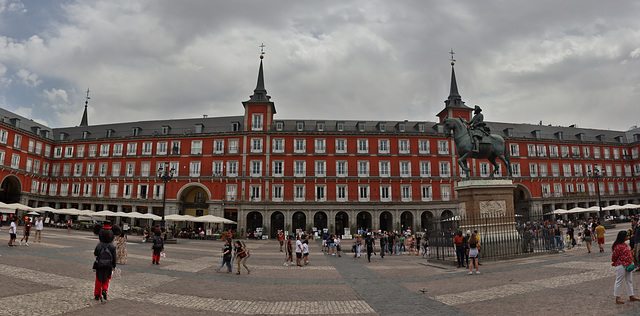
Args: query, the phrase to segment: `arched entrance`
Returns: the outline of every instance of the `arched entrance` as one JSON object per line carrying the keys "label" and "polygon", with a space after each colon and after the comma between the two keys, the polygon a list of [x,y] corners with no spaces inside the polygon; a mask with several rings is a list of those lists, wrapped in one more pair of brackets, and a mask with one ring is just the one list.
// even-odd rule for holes
{"label": "arched entrance", "polygon": [[202,185],[194,184],[189,186],[182,189],[179,196],[180,205],[179,206],[179,214],[184,215],[199,216],[208,215],[208,207],[207,202],[210,198],[208,193]]}
{"label": "arched entrance", "polygon": [[[347,213],[342,211],[341,211],[336,214],[335,219],[335,234],[340,235],[340,236],[344,234],[344,228],[349,228],[349,217]],[[353,233],[355,232],[350,232]]]}
{"label": "arched entrance", "polygon": [[356,218],[357,224],[357,229],[359,230],[361,229],[366,231],[367,230],[371,230],[372,228],[372,218],[370,213],[366,211],[363,211],[358,213]]}
{"label": "arched entrance", "polygon": [[272,238],[276,238],[278,230],[282,230],[284,232],[285,227],[284,226],[284,216],[282,212],[276,211],[278,212],[274,212],[271,216],[271,228],[270,237]]}
{"label": "arched entrance", "polygon": [[433,219],[433,215],[432,213],[428,211],[424,211],[421,215],[421,229],[423,232],[427,232],[431,231],[435,229]]}
{"label": "arched entrance", "polygon": [[306,232],[306,216],[303,212],[299,211],[293,214],[292,221],[292,229],[295,233],[296,229],[300,229],[304,232]]}
{"label": "arched entrance", "polygon": [[327,228],[327,222],[328,222],[326,213],[321,211],[314,213],[314,217],[313,226],[316,227],[320,234],[321,236],[322,234],[323,229]]}
{"label": "arched entrance", "polygon": [[252,211],[247,214],[246,219],[246,233],[253,237],[255,232],[257,228],[262,228],[263,226],[263,217],[261,213],[256,211]]}
{"label": "arched entrance", "polygon": [[406,211],[402,213],[400,217],[401,226],[401,230],[403,231],[409,229],[414,229],[413,224],[413,215],[411,212],[407,211]]}
{"label": "arched entrance", "polygon": [[452,211],[448,210],[446,210],[441,213],[442,229],[444,231],[446,231],[455,227],[457,227],[457,225],[455,221],[455,218]]}
{"label": "arched entrance", "polygon": [[391,232],[393,229],[393,217],[391,213],[387,211],[385,211],[380,214],[380,227],[379,229],[384,232]]}
{"label": "arched entrance", "polygon": [[5,177],[0,186],[0,201],[8,204],[13,203],[19,203],[21,194],[21,186],[20,182],[18,178],[12,175]]}

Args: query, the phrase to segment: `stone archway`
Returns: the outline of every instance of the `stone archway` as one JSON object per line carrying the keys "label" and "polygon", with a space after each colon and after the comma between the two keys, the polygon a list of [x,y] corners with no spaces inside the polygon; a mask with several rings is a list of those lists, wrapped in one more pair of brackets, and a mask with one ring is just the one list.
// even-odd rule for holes
{"label": "stone archway", "polygon": [[367,211],[362,211],[357,214],[356,219],[356,229],[361,230],[359,229],[366,230],[364,231],[373,229],[372,224],[372,218],[371,214]]}
{"label": "stone archway", "polygon": [[183,187],[178,194],[179,207],[179,214],[184,215],[199,216],[208,215],[208,202],[210,198],[209,190],[201,184],[193,183]]}
{"label": "stone archway", "polygon": [[323,229],[328,228],[327,223],[328,225],[328,218],[326,213],[322,211],[319,211],[314,214],[314,217],[313,226],[316,227],[320,235],[322,235]]}
{"label": "stone archway", "polygon": [[446,230],[452,229],[457,226],[453,212],[450,210],[444,210],[441,214],[440,218],[442,223],[441,228],[444,231],[448,231]]}
{"label": "stone archway", "polygon": [[14,203],[19,203],[21,195],[21,184],[19,179],[13,175],[9,175],[3,179],[2,183],[0,186],[0,201],[7,204]]}
{"label": "stone archway", "polygon": [[295,233],[296,229],[300,229],[304,232],[306,232],[306,216],[303,212],[299,211],[293,214],[292,219],[292,231]]}
{"label": "stone archway", "polygon": [[433,214],[429,211],[423,211],[421,215],[421,229],[423,232],[425,231],[429,232],[435,229],[433,218]]}
{"label": "stone archway", "polygon": [[279,211],[275,211],[271,216],[270,227],[271,231],[270,234],[270,238],[276,238],[278,230],[282,230],[284,233],[285,227],[285,222],[284,220],[285,218],[283,213]]}
{"label": "stone archway", "polygon": [[[342,236],[344,233],[344,228],[349,228],[349,217],[347,213],[343,211],[341,211],[336,214],[335,219],[335,234]],[[353,233],[355,232],[350,232]]]}
{"label": "stone archway", "polygon": [[379,229],[384,232],[389,232],[393,231],[393,216],[390,212],[386,211],[385,211],[380,214],[380,225]]}
{"label": "stone archway", "polygon": [[[246,219],[246,231],[244,231],[248,234],[252,234],[249,236],[253,236],[253,234],[256,230],[258,228],[262,228],[263,226],[263,217],[261,213],[257,211],[252,211],[247,214]],[[267,232],[262,232],[265,233]]]}
{"label": "stone archway", "polygon": [[403,231],[409,229],[414,229],[413,224],[413,213],[409,211],[404,211],[406,212],[401,213],[400,220],[401,226],[401,230]]}

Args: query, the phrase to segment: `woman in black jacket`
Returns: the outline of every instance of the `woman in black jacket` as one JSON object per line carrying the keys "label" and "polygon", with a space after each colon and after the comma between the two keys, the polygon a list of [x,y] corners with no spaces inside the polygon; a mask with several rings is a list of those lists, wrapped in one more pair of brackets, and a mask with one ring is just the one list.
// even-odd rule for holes
{"label": "woman in black jacket", "polygon": [[116,266],[116,246],[112,243],[114,239],[114,234],[109,224],[105,224],[105,226],[96,225],[94,228],[94,232],[99,231],[98,234],[100,241],[95,248],[94,253],[96,260],[94,263],[94,268],[96,272],[96,277],[94,291],[95,300],[107,300],[107,296],[109,287],[109,283],[112,273]]}

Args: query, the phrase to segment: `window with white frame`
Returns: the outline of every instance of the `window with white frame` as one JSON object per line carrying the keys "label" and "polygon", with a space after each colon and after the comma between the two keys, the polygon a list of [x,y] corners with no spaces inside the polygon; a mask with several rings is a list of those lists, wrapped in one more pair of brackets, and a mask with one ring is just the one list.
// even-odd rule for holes
{"label": "window with white frame", "polygon": [[141,162],[140,175],[144,177],[148,177],[150,175],[151,163],[149,162]]}
{"label": "window with white frame", "polygon": [[123,144],[121,143],[117,143],[113,145],[113,156],[122,156],[123,150]]}
{"label": "window with white frame", "polygon": [[258,177],[262,176],[262,161],[260,160],[255,160],[251,161],[251,176],[254,177]]}
{"label": "window with white frame", "polygon": [[226,189],[226,200],[231,201],[235,201],[237,197],[237,185],[235,184],[227,184]]}
{"label": "window with white frame", "polygon": [[278,202],[283,201],[283,197],[284,187],[282,184],[274,184],[273,186],[272,184],[271,196],[271,200],[274,201]]}
{"label": "window with white frame", "polygon": [[544,145],[537,145],[537,153],[538,157],[546,157],[547,155],[546,150],[546,146]]}
{"label": "window with white frame", "polygon": [[479,166],[480,170],[480,176],[483,177],[487,177],[491,174],[490,165],[488,162],[480,162]]}
{"label": "window with white frame", "polygon": [[565,188],[565,192],[569,193],[573,193],[575,192],[574,188],[574,184],[572,183],[566,183]]}
{"label": "window with white frame", "polygon": [[361,154],[368,153],[368,139],[358,139],[357,142],[358,146],[357,149],[357,153]]}
{"label": "window with white frame", "polygon": [[411,201],[412,197],[411,192],[411,186],[409,185],[401,185],[401,200],[407,202],[407,201]]}
{"label": "window with white frame", "polygon": [[315,139],[315,153],[325,153],[326,151],[326,140],[324,139]]}
{"label": "window with white frame", "polygon": [[305,199],[305,186],[300,184],[296,184],[295,186],[294,184],[294,201],[298,201],[298,202],[306,200]]}
{"label": "window with white frame", "polygon": [[410,154],[410,151],[409,140],[405,139],[401,139],[398,144],[399,148],[399,154]]}
{"label": "window with white frame", "polygon": [[521,172],[520,165],[519,163],[513,163],[511,164],[512,170],[512,176],[515,177],[519,177],[521,176]]}
{"label": "window with white frame", "polygon": [[[35,140],[31,139],[29,139],[28,142],[28,147],[27,151],[30,153],[33,153],[35,148]],[[36,191],[37,193],[37,190]]]}
{"label": "window with white frame", "polygon": [[164,184],[154,184],[152,194],[152,198],[154,199],[158,199],[162,198],[163,192]]}
{"label": "window with white frame", "polygon": [[577,163],[575,164],[574,165],[574,175],[577,176],[583,176],[583,171],[582,164]]}
{"label": "window with white frame", "polygon": [[513,157],[519,157],[519,145],[517,144],[511,143],[510,145],[509,143],[510,152],[510,156]]}
{"label": "window with white frame", "polygon": [[294,176],[299,177],[304,177],[305,175],[305,161],[294,161]]}
{"label": "window with white frame", "polygon": [[180,155],[181,153],[180,149],[181,147],[181,141],[174,140],[176,141],[171,141],[171,152],[169,152],[173,155]]}
{"label": "window with white frame", "polygon": [[424,140],[419,140],[418,145],[419,150],[419,154],[430,154],[430,147],[428,138],[427,140],[422,139]]}
{"label": "window with white frame", "polygon": [[93,192],[92,193],[93,184],[91,183],[84,183],[83,194],[85,197],[89,197],[92,196]]}
{"label": "window with white frame", "polygon": [[421,161],[420,164],[420,176],[423,177],[430,177],[431,175],[431,168],[430,161]]}
{"label": "window with white frame", "polygon": [[304,122],[298,122],[297,121],[296,126],[297,131],[303,131],[304,129]]}
{"label": "window with white frame", "polygon": [[615,186],[613,182],[609,182],[608,184],[607,182],[608,191],[610,195],[616,194],[615,193]]}
{"label": "window with white frame", "polygon": [[[46,176],[50,175],[49,174],[49,167],[51,165],[47,162],[43,162],[42,167],[42,174]],[[0,164],[3,164],[4,158],[4,154],[2,153],[0,153]]]}
{"label": "window with white frame", "polygon": [[577,193],[584,193],[586,192],[585,187],[583,183],[577,183],[576,185],[576,189]]}
{"label": "window with white frame", "polygon": [[236,161],[228,161],[227,164],[227,176],[230,177],[234,177],[238,176],[238,162]]}
{"label": "window with white frame", "polygon": [[316,130],[321,132],[324,131],[324,124],[325,126],[324,122],[317,122],[316,125]]}
{"label": "window with white frame", "polygon": [[335,153],[338,154],[343,154],[347,153],[346,139],[336,139]]}
{"label": "window with white frame", "polygon": [[381,154],[388,154],[390,153],[389,140],[387,139],[379,139],[378,142],[378,153]]}
{"label": "window with white frame", "polygon": [[550,197],[551,195],[551,191],[550,184],[546,183],[542,183],[541,186],[542,196],[545,197]]}
{"label": "window with white frame", "polygon": [[263,150],[263,139],[259,138],[252,138],[251,141],[251,152],[254,153],[261,153]]}
{"label": "window with white frame", "polygon": [[56,146],[54,149],[54,158],[61,158],[62,156],[63,151],[63,147],[61,146]]}
{"label": "window with white frame", "polygon": [[608,164],[609,165],[605,165],[605,171],[604,175],[613,176],[612,167],[612,165]]}
{"label": "window with white frame", "polygon": [[57,195],[57,190],[58,184],[56,183],[50,183],[48,193],[50,196],[54,196]]}
{"label": "window with white frame", "polygon": [[306,140],[304,139],[295,139],[294,142],[294,153],[306,153],[306,144],[305,146]]}
{"label": "window with white frame", "polygon": [[14,143],[13,147],[17,149],[21,149],[22,137],[21,135],[17,134],[15,134],[14,137]]}
{"label": "window with white frame", "polygon": [[224,152],[224,140],[214,140],[213,149],[213,154],[223,154]]}
{"label": "window with white frame", "polygon": [[116,177],[120,176],[120,166],[121,166],[120,162],[113,162],[112,165],[112,176]]}
{"label": "window with white frame", "polygon": [[358,161],[358,176],[361,177],[368,177],[369,175],[369,162],[367,161]]}
{"label": "window with white frame", "polygon": [[408,161],[401,161],[400,164],[400,176],[403,177],[410,177],[411,175],[411,163]]}
{"label": "window with white frame", "polygon": [[380,185],[380,201],[387,202],[391,201],[391,186],[389,185]]}
{"label": "window with white frame", "polygon": [[0,150],[0,165],[5,165],[5,152],[2,150]]}
{"label": "window with white frame", "polygon": [[164,141],[158,141],[156,145],[156,155],[166,155],[168,151],[168,142]]}
{"label": "window with white frame", "polygon": [[589,195],[595,195],[596,193],[596,188],[595,183],[590,182],[588,183],[587,184],[587,190]]}
{"label": "window with white frame", "polygon": [[563,166],[563,176],[566,177],[571,177],[572,175],[571,166],[572,165],[568,163],[564,163]]}
{"label": "window with white frame", "polygon": [[280,138],[275,138],[277,139],[273,139],[272,144],[272,152],[275,153],[284,153],[284,139]]}
{"label": "window with white frame", "polygon": [[73,157],[74,150],[74,146],[66,146],[65,149],[65,157],[69,158]]}
{"label": "window with white frame", "polygon": [[585,146],[585,147],[581,148],[583,149],[583,157],[585,158],[589,158],[590,156],[590,148]]}
{"label": "window with white frame", "polygon": [[613,154],[613,158],[617,160],[618,159],[620,159],[620,153],[618,148],[615,148],[612,150]]}
{"label": "window with white frame", "polygon": [[443,155],[448,155],[449,153],[449,142],[446,140],[438,140],[438,154]]}
{"label": "window with white frame", "polygon": [[622,173],[622,169],[621,165],[615,165],[615,172],[616,176],[620,177],[620,176],[624,175]]}
{"label": "window with white frame", "polygon": [[31,189],[31,193],[37,193],[39,188],[39,181],[34,179],[33,181],[32,179]]}
{"label": "window with white frame", "polygon": [[114,198],[118,197],[118,184],[116,183],[111,183],[109,187],[109,197]]}
{"label": "window with white frame", "polygon": [[315,164],[315,176],[318,177],[322,177],[326,176],[326,162],[324,161],[316,161]]}
{"label": "window with white frame", "polygon": [[555,197],[561,197],[563,194],[562,188],[562,184],[560,183],[554,183],[553,188],[554,192],[553,193]]}
{"label": "window with white frame", "polygon": [[0,129],[0,143],[5,144],[7,143],[8,137],[8,132],[6,130],[2,129]]}
{"label": "window with white frame", "polygon": [[199,161],[191,161],[190,164],[190,169],[189,173],[190,177],[198,177],[200,176],[201,168],[201,162]]}
{"label": "window with white frame", "polygon": [[263,130],[263,114],[252,114],[252,130],[254,131],[258,131]]}
{"label": "window with white frame", "polygon": [[344,131],[344,122],[337,122],[336,125],[336,129],[341,132],[342,131]]}
{"label": "window with white frame", "polygon": [[[33,165],[33,172],[35,173],[39,173],[40,165],[40,161],[38,160],[34,160]],[[630,166],[628,167],[630,168]],[[632,169],[628,169],[630,170]]]}
{"label": "window with white frame", "polygon": [[558,147],[555,145],[549,145],[549,156],[552,157],[558,157]]}
{"label": "window with white frame", "polygon": [[316,185],[315,186],[315,201],[322,202],[326,201],[326,185],[322,184],[318,184]]}
{"label": "window with white frame", "polygon": [[529,165],[529,169],[530,177],[537,177],[538,175],[538,165],[535,163],[530,163]]}
{"label": "window with white frame", "polygon": [[432,199],[432,186],[430,185],[421,185],[421,200],[424,201],[431,201]]}
{"label": "window with white frame", "polygon": [[123,198],[131,198],[132,196],[132,194],[133,184],[128,183],[123,185]]}
{"label": "window with white frame", "polygon": [[450,163],[441,161],[440,163],[439,161],[439,176],[442,177],[450,177]]}
{"label": "window with white frame", "polygon": [[74,166],[74,171],[73,173],[75,177],[78,177],[82,175],[83,168],[83,164],[81,163],[76,163]]}
{"label": "window with white frame", "polygon": [[95,163],[87,163],[86,174],[86,176],[91,177],[94,175],[95,169]]}
{"label": "window with white frame", "polygon": [[72,188],[72,196],[76,196],[76,197],[80,195],[80,183],[73,183]]}
{"label": "window with white frame", "polygon": [[528,144],[527,146],[528,152],[528,156],[531,157],[535,157],[536,155],[536,149],[534,144]]}
{"label": "window with white frame", "polygon": [[148,184],[139,184],[137,190],[137,197],[141,199],[146,199],[148,196]]}
{"label": "window with white frame", "polygon": [[228,152],[232,154],[238,153],[239,146],[238,143],[239,141],[236,139],[231,139],[229,140],[228,141]]}
{"label": "window with white frame", "polygon": [[369,201],[369,185],[359,185],[358,188],[359,196],[358,194],[359,201],[364,202]]}
{"label": "window with white frame", "polygon": [[31,172],[32,170],[33,163],[33,159],[28,157],[26,161],[25,171],[27,172]]}
{"label": "window with white frame", "polygon": [[131,143],[127,143],[127,152],[126,154],[130,156],[133,156],[137,155],[137,143],[133,142],[129,142]]}
{"label": "window with white frame", "polygon": [[566,158],[568,158],[570,156],[569,151],[569,147],[567,146],[561,146],[561,157]]}
{"label": "window with white frame", "polygon": [[260,201],[261,199],[261,185],[257,184],[253,184],[249,186],[250,193],[250,197],[251,201]]}
{"label": "window with white frame", "polygon": [[348,190],[347,185],[336,185],[336,201],[342,202],[347,201],[347,200],[348,194],[347,196]]}
{"label": "window with white frame", "polygon": [[212,164],[212,176],[216,177],[220,177],[224,176],[224,162],[220,161],[213,161]]}
{"label": "window with white frame", "polygon": [[390,162],[388,161],[379,161],[379,176],[382,177],[389,177],[390,175]]}
{"label": "window with white frame", "polygon": [[127,177],[133,177],[135,174],[135,162],[126,162],[125,169],[126,167],[125,173]]}
{"label": "window with white frame", "polygon": [[547,164],[545,163],[540,163],[539,166],[539,175],[542,177],[547,177]]}
{"label": "window with white frame", "polygon": [[104,177],[107,176],[108,163],[106,162],[101,162],[99,165],[98,174],[100,177]]}
{"label": "window with white frame", "polygon": [[337,161],[336,164],[336,176],[339,177],[346,177],[347,175],[347,162],[345,161]]}
{"label": "window with white frame", "polygon": [[274,161],[272,162],[273,166],[272,169],[272,176],[277,177],[283,177],[284,175],[284,161],[277,160],[279,161]]}
{"label": "window with white frame", "polygon": [[551,164],[551,168],[552,176],[555,177],[559,177],[560,175],[559,169],[559,165],[560,164],[555,163]]}
{"label": "window with white frame", "polygon": [[605,147],[604,149],[603,147],[603,155],[604,159],[610,159],[610,149]]}
{"label": "window with white frame", "polygon": [[65,176],[67,177],[71,175],[71,170],[72,166],[71,163],[65,163],[63,166],[63,176]]}
{"label": "window with white frame", "polygon": [[451,198],[451,189],[450,185],[441,185],[441,200],[444,201],[449,201]]}
{"label": "window with white frame", "polygon": [[69,184],[67,183],[62,183],[61,185],[60,192],[60,196],[67,196],[68,194],[69,188]]}
{"label": "window with white frame", "polygon": [[572,153],[572,157],[577,158],[581,157],[580,156],[580,147],[576,146],[572,146],[571,149]]}
{"label": "window with white frame", "polygon": [[43,146],[42,142],[37,141],[35,144],[35,154],[40,155],[41,155],[42,151],[42,144]]}
{"label": "window with white frame", "polygon": [[77,146],[76,157],[79,158],[84,158],[85,152],[85,145],[79,145]]}

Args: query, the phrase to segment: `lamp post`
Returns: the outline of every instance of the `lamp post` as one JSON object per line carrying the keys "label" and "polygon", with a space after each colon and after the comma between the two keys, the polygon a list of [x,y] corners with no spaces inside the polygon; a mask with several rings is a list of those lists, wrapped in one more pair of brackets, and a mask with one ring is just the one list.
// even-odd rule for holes
{"label": "lamp post", "polygon": [[163,191],[162,214],[161,227],[165,228],[165,216],[166,196],[166,187],[168,182],[172,179],[175,174],[175,169],[173,168],[169,169],[169,163],[170,162],[166,161],[158,167],[157,174],[158,178],[164,182]]}
{"label": "lamp post", "polygon": [[599,179],[604,175],[604,171],[602,176],[598,167],[598,164],[596,163],[593,168],[593,172],[590,172],[590,177],[596,181],[596,190],[598,201],[599,213],[599,217],[603,219],[604,215],[601,204],[601,196],[599,188]]}

